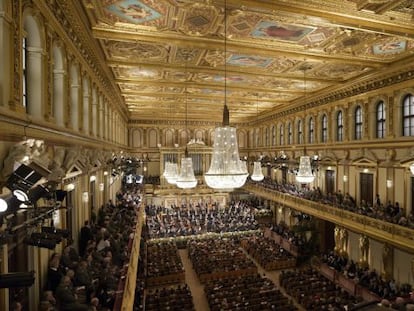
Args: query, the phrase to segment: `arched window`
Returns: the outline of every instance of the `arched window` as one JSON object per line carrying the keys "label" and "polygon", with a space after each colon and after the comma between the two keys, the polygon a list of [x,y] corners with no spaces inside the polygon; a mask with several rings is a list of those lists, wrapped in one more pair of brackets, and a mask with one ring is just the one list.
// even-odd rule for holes
{"label": "arched window", "polygon": [[292,145],[293,143],[293,136],[291,123],[289,122],[287,126],[288,134],[288,145]]}
{"label": "arched window", "polygon": [[[83,78],[82,82],[83,94],[83,103],[82,101],[83,109],[82,107],[83,116],[82,114],[83,120],[83,131],[85,134],[89,134],[90,126],[90,105],[91,95],[89,78],[85,75]],[[109,123],[110,128],[109,133],[110,137],[113,138],[114,131],[113,122],[114,117],[110,112],[109,114],[110,118],[112,118]]]}
{"label": "arched window", "polygon": [[377,104],[376,109],[376,137],[379,138],[385,138],[386,130],[386,120],[385,109],[385,105],[383,101],[379,101]]}
{"label": "arched window", "polygon": [[284,129],[283,125],[284,124],[280,125],[279,130],[279,137],[280,145],[284,145]]}
{"label": "arched window", "polygon": [[357,140],[361,140],[362,138],[362,130],[363,126],[362,115],[362,110],[361,106],[359,106],[355,109],[354,120],[355,127],[354,132],[354,139]]}
{"label": "arched window", "polygon": [[65,117],[64,112],[66,91],[65,88],[65,78],[66,72],[64,66],[64,55],[61,47],[57,45],[54,45],[52,51],[53,49],[53,66],[52,70],[53,74],[53,104],[51,105],[52,109],[51,113],[54,117],[56,124],[60,126],[64,126],[64,121]]}
{"label": "arched window", "polygon": [[[79,76],[78,66],[74,64],[72,64],[70,70],[70,89],[71,115],[70,119],[71,121],[71,125],[74,130],[77,131],[79,130],[79,122],[78,124],[79,118],[79,105],[80,101],[79,92],[80,87]],[[103,123],[106,124],[106,122]]]}
{"label": "arched window", "polygon": [[337,114],[336,122],[337,124],[337,131],[336,140],[340,142],[343,141],[343,118],[342,111],[339,111]]}
{"label": "arched window", "polygon": [[409,94],[404,97],[403,102],[403,136],[414,136],[414,96],[411,94]]}
{"label": "arched window", "polygon": [[327,123],[327,116],[325,113],[322,117],[322,121],[321,134],[321,141],[322,143],[326,143],[327,141],[328,128]]}
{"label": "arched window", "polygon": [[22,59],[25,68],[24,77],[25,81],[23,81],[25,92],[25,102],[21,105],[25,105],[26,113],[39,118],[43,118],[44,116],[43,98],[42,87],[43,60],[42,31],[42,27],[40,26],[38,21],[33,15],[28,14],[24,16],[24,31],[26,35],[22,52]]}
{"label": "arched window", "polygon": [[148,147],[153,148],[157,147],[158,141],[158,135],[157,130],[153,129],[150,129],[148,135]]}
{"label": "arched window", "polygon": [[236,132],[238,133],[238,142],[239,148],[243,148],[246,147],[247,143],[246,145],[246,135],[244,131],[240,131]]}
{"label": "arched window", "polygon": [[257,147],[261,145],[260,138],[260,129],[256,129],[255,132],[255,146]]}
{"label": "arched window", "polygon": [[138,129],[134,129],[132,133],[132,146],[135,147],[142,147],[142,131]]}
{"label": "arched window", "polygon": [[309,121],[309,143],[314,143],[314,123],[313,118],[310,118]]}
{"label": "arched window", "polygon": [[272,128],[272,145],[275,146],[277,145],[276,138],[276,126],[273,125]]}
{"label": "arched window", "polygon": [[302,144],[303,143],[303,139],[302,124],[302,120],[298,120],[297,127],[297,142],[298,144]]}
{"label": "arched window", "polygon": [[182,130],[180,134],[180,143],[179,141],[180,146],[186,146],[189,141],[188,137],[189,137],[187,130]]}

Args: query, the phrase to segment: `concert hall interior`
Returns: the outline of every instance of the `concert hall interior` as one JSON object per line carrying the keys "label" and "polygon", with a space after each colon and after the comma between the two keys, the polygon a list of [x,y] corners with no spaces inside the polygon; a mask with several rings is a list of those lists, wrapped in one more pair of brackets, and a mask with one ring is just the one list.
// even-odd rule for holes
{"label": "concert hall interior", "polygon": [[414,310],[414,0],[0,0],[0,310],[115,310],[132,311],[283,310]]}

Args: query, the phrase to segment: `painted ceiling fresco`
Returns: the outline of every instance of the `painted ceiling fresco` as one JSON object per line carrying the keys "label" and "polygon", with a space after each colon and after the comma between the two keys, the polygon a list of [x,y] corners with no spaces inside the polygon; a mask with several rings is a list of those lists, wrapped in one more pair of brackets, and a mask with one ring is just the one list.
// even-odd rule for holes
{"label": "painted ceiling fresco", "polygon": [[196,120],[214,121],[220,118],[224,101],[229,105],[231,122],[247,122],[256,118],[258,114],[267,114],[299,103],[310,97],[322,95],[329,90],[349,85],[368,77],[379,76],[383,69],[395,64],[414,61],[414,5],[412,0],[288,0],[257,1],[249,0],[226,0],[210,0],[82,0],[83,7],[88,17],[92,33],[100,47],[133,119],[182,119],[187,105],[189,118]]}

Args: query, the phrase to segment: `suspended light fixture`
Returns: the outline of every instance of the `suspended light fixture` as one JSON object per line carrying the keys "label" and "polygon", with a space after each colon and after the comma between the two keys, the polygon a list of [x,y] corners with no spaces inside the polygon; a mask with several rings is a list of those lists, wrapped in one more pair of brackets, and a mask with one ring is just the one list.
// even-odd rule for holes
{"label": "suspended light fixture", "polygon": [[[162,175],[166,180],[169,184],[175,185],[178,177],[178,164],[174,162],[175,160],[173,156],[172,158],[170,154],[167,160],[165,163],[164,171]],[[169,116],[173,116],[172,107],[171,101],[170,103],[169,111]],[[179,145],[176,143],[173,145],[177,148]]]}
{"label": "suspended light fixture", "polygon": [[166,179],[169,184],[173,184],[175,185],[178,178],[178,167],[177,163],[170,162],[166,162],[166,166],[163,175]]}
{"label": "suspended light fixture", "polygon": [[[311,183],[314,181],[315,177],[313,174],[311,165],[311,161],[310,157],[306,155],[306,139],[304,139],[304,155],[300,157],[299,168],[298,172],[296,176],[296,181],[303,184],[304,183]],[[305,108],[305,117],[306,115],[306,90],[307,92],[306,85],[306,64],[304,64],[304,69],[303,67],[304,75],[304,86]]]}
{"label": "suspended light fixture", "polygon": [[411,175],[412,173],[414,176],[414,164],[413,162],[410,166]]}
{"label": "suspended light fixture", "polygon": [[210,167],[204,176],[206,183],[211,188],[224,191],[230,191],[236,188],[242,187],[245,183],[248,175],[246,166],[240,158],[239,155],[237,139],[236,128],[229,126],[229,110],[227,106],[227,62],[227,5],[225,0],[224,9],[224,98],[223,121],[222,126],[215,128],[213,152]]}
{"label": "suspended light fixture", "polygon": [[[264,178],[263,171],[262,173],[261,162],[259,158],[259,161],[255,161],[254,164],[253,172],[251,176],[251,179],[254,181],[262,181]],[[258,121],[258,98],[259,96],[257,92],[256,97],[257,101],[256,104],[257,124],[259,124]]]}
{"label": "suspended light fixture", "polygon": [[[185,150],[185,156],[181,160],[181,166],[180,173],[176,182],[177,187],[184,189],[188,189],[193,188],[197,185],[197,180],[194,174],[192,158],[188,154],[187,144]],[[188,103],[187,99],[188,95],[187,88],[187,82],[186,80],[185,89],[185,95],[186,117],[186,132],[188,129]],[[187,73],[187,64],[189,56],[188,54],[186,57],[186,75]]]}
{"label": "suspended light fixture", "polygon": [[251,179],[254,181],[262,181],[264,178],[264,176],[262,172],[261,162],[259,161],[255,161],[254,164],[253,174],[251,175]]}

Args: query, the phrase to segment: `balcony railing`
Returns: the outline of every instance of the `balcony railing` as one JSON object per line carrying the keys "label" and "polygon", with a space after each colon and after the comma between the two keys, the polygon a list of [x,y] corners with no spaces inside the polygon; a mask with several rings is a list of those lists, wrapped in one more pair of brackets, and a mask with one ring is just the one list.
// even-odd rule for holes
{"label": "balcony railing", "polygon": [[329,221],[352,231],[364,234],[374,239],[385,242],[410,252],[414,252],[414,230],[409,228],[377,219],[355,213],[322,203],[312,201],[263,187],[258,184],[245,184],[244,189],[266,199],[279,203],[295,210],[300,211],[318,218]]}

